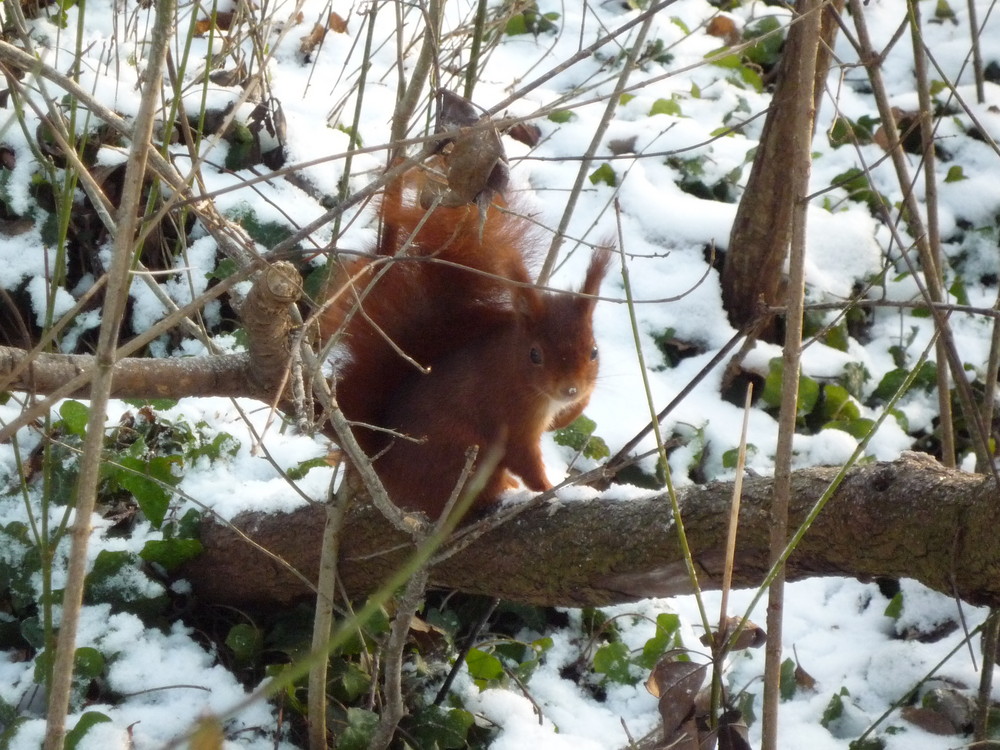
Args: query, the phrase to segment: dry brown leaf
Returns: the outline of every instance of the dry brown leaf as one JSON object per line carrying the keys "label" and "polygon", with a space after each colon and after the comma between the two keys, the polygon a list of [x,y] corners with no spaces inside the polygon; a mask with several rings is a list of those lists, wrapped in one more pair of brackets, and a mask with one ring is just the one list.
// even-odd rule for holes
{"label": "dry brown leaf", "polygon": [[727,45],[732,46],[740,42],[740,34],[733,19],[726,16],[719,15],[712,18],[706,28],[706,33],[713,36],[723,39]]}
{"label": "dry brown leaf", "polygon": [[300,38],[300,53],[304,56],[309,56],[324,39],[327,29],[323,26],[316,23],[310,33]]}
{"label": "dry brown leaf", "polygon": [[914,706],[908,706],[901,709],[902,718],[927,732],[938,735],[952,735],[957,734],[956,728],[944,714],[932,709]]}
{"label": "dry brown leaf", "polygon": [[348,22],[336,12],[330,12],[327,25],[328,29],[336,33],[346,33],[348,29]]}
{"label": "dry brown leaf", "polygon": [[527,123],[518,123],[507,130],[507,134],[513,139],[531,147],[536,146],[541,138],[541,130],[538,126]]}
{"label": "dry brown leaf", "polygon": [[[766,633],[762,628],[751,621],[747,621],[745,626],[738,636],[731,649],[732,651],[743,650],[750,648],[758,648],[766,642]],[[711,647],[713,643],[720,645],[731,638],[742,618],[736,616],[727,618],[725,625],[725,632],[720,636],[718,631],[704,635],[699,639],[703,645]]]}

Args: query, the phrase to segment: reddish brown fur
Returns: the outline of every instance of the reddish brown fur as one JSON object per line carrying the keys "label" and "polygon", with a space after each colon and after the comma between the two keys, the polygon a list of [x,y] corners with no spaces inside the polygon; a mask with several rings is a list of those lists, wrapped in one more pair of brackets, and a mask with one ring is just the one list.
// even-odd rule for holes
{"label": "reddish brown fur", "polygon": [[[526,257],[533,245],[530,223],[493,205],[482,221],[477,207],[437,208],[428,218],[412,197],[421,178],[410,175],[389,190],[381,208],[383,232],[376,258],[353,259],[338,267],[329,285],[336,300],[320,321],[323,336],[342,335],[334,387],[341,407],[395,502],[437,518],[457,481],[469,446],[479,445],[481,463],[492,451],[500,454],[499,462],[488,474],[475,503],[481,507],[494,501],[500,491],[513,485],[512,473],[533,490],[549,489],[538,445],[543,431],[564,426],[581,413],[590,396],[598,370],[591,322],[595,301],[563,294],[544,294],[529,285]],[[581,291],[596,295],[609,263],[609,250],[595,252]],[[388,344],[388,340],[431,372],[425,376]],[[421,444],[391,437],[386,428],[427,440]],[[541,365],[532,361],[533,348],[541,355]]]}
{"label": "reddish brown fur", "polygon": [[[476,207],[438,208],[428,218],[411,243],[407,240],[427,213],[412,202],[386,201],[381,209],[385,229],[379,255],[395,257],[353,259],[336,268],[329,286],[338,296],[319,322],[323,338],[341,334],[342,350],[337,364],[336,393],[339,405],[347,418],[358,424],[384,425],[384,407],[403,382],[420,371],[399,354],[400,350],[424,368],[448,352],[510,323],[511,291],[504,278],[527,284],[530,279],[524,259],[532,228],[525,220],[491,207],[481,228],[480,213]],[[371,456],[385,446],[385,434],[364,427],[354,430],[360,444]],[[357,311],[360,296],[363,313]]]}
{"label": "reddish brown fur", "polygon": [[[404,434],[424,441],[419,443],[399,438],[374,464],[391,497],[403,505],[437,518],[459,479],[468,446],[479,446],[480,464],[496,458],[497,463],[479,479],[484,483],[475,502],[480,508],[493,503],[501,491],[513,485],[510,473],[519,477],[530,490],[541,491],[552,487],[545,473],[539,445],[543,431],[567,424],[582,412],[592,392],[599,366],[591,323],[595,300],[560,294],[544,294],[531,289],[519,289],[515,297],[517,312],[509,325],[437,361],[429,374],[410,379],[397,393],[386,413],[386,424]],[[582,289],[585,294],[596,294],[609,264],[609,250],[595,252]]]}

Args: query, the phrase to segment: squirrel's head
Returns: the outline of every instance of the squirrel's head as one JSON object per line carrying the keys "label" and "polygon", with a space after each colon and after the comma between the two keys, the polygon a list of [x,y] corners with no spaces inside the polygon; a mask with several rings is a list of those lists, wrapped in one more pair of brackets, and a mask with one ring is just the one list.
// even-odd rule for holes
{"label": "squirrel's head", "polygon": [[524,290],[517,298],[523,331],[522,348],[516,355],[523,357],[528,380],[535,389],[549,414],[548,422],[564,409],[589,399],[598,374],[599,354],[593,331],[593,314],[597,294],[610,264],[611,252],[607,247],[594,251],[582,288],[577,293],[544,293],[531,289]]}

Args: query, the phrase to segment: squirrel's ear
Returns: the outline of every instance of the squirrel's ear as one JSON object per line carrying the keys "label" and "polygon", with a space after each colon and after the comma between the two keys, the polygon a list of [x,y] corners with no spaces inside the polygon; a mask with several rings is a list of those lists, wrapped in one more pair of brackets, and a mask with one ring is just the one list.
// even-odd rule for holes
{"label": "squirrel's ear", "polygon": [[580,292],[590,295],[598,295],[601,284],[607,273],[610,267],[613,254],[612,248],[608,246],[603,246],[596,249],[593,254]]}

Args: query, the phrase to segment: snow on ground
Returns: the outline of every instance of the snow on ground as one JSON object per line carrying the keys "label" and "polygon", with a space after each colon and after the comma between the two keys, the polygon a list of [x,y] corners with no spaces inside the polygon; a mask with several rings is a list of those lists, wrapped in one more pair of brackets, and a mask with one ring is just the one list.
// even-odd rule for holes
{"label": "snow on ground", "polygon": [[[762,121],[707,145],[708,134],[767,107],[768,95],[725,83],[726,70],[701,63],[722,42],[700,30],[717,11],[704,0],[679,0],[661,13],[649,33],[673,57],[667,63],[648,61],[631,78],[633,98],[620,106],[588,174],[602,162],[613,140],[634,138],[636,158],[612,160],[619,188],[587,182],[566,236],[598,242],[617,234],[612,198],[621,203],[622,246],[628,256],[652,398],[659,408],[672,398],[734,333],[721,307],[718,275],[706,266],[704,246],[726,247],[736,206],[697,198],[677,188],[678,167],[641,154],[689,148],[679,156],[701,160],[708,184],[742,168],[741,185]],[[899,621],[884,615],[888,602],[874,585],[839,579],[800,582],[789,586],[784,645],[817,684],[781,706],[781,747],[844,750],[854,736],[908,691],[963,639],[960,630],[933,644],[895,638],[897,627],[956,618],[956,603],[903,581],[905,608]],[[166,632],[142,629],[134,618],[90,606],[84,610],[80,641],[116,655],[108,680],[116,692],[133,695],[117,707],[98,706],[114,720],[89,734],[82,748],[125,748],[129,724],[136,749],[158,747],[203,715],[240,703],[246,692],[191,633],[177,624]],[[656,701],[642,687],[617,687],[600,704],[559,673],[577,655],[573,635],[554,633],[554,646],[528,686],[546,716],[540,724],[529,700],[513,692],[477,690],[465,676],[455,685],[468,706],[503,727],[493,749],[617,748],[627,742],[623,723],[638,737],[657,723]],[[301,3],[303,21],[277,45],[268,75],[286,115],[289,158],[297,162],[346,151],[351,140],[336,126],[351,122],[365,4],[350,8],[348,34],[333,34],[308,64],[297,53],[299,39],[328,9],[318,0]],[[234,407],[227,401],[185,399],[169,414],[231,433],[241,445],[229,460],[193,465],[179,487],[198,503],[228,518],[243,509],[280,511],[305,502],[261,454]],[[839,188],[816,200],[809,216],[807,279],[813,301],[838,300],[885,265],[890,235]],[[569,56],[582,44],[631,17],[623,3],[578,4],[541,0],[539,10],[559,14],[557,34],[509,36],[490,56],[474,93],[475,102],[488,107]],[[543,226],[556,226],[581,163],[572,159],[587,151],[605,103],[577,107],[568,123],[538,118],[543,142],[534,150],[509,142],[513,182]],[[602,373],[588,413],[613,451],[644,425],[647,408],[625,304],[599,304],[595,324],[602,351]],[[875,311],[869,340],[852,342],[847,354],[816,345],[806,352],[805,372],[817,378],[835,378],[849,360],[868,368],[867,393],[895,366],[889,347],[902,347],[914,359],[929,341],[931,323],[888,309]],[[141,32],[115,22],[116,5],[100,0],[86,4],[84,84],[121,113],[135,112],[134,67],[122,65],[120,82],[97,59],[112,44],[121,60],[141,58]],[[834,54],[846,67],[832,70],[817,129],[812,187],[817,192],[859,161],[853,148],[831,149],[824,134],[835,118],[834,104],[851,119],[875,113],[852,48],[841,34]],[[975,141],[953,138],[952,163],[961,164],[966,180],[940,185],[945,238],[960,224],[989,228],[1000,206],[995,153]],[[701,432],[708,455],[704,469],[716,478],[728,477],[720,456],[736,444],[740,410],[717,397],[718,372],[696,387],[663,426],[666,431]],[[550,103],[609,92],[618,73],[604,52],[558,74],[511,105],[508,112],[527,115]],[[305,224],[324,210],[304,191],[279,180],[219,196],[223,212],[248,208],[267,220]],[[0,284],[9,289],[28,281],[41,316],[46,302],[41,276],[55,260],[36,230],[0,243]],[[359,133],[367,146],[387,140],[397,46],[380,45],[374,55]],[[945,252],[963,258],[971,304],[992,305],[996,288],[977,286],[978,278],[998,273],[997,235],[985,233]],[[954,3],[955,20],[924,26],[937,63],[955,81],[969,50],[967,8]],[[270,428],[261,405],[246,404],[257,432],[282,469],[325,453],[326,444]],[[30,207],[31,157],[23,133],[7,123],[2,136],[19,156],[3,187],[14,209]],[[838,464],[857,443],[843,431],[829,430],[795,440],[801,463]],[[880,67],[896,104],[905,108],[914,102],[909,36],[904,34]],[[778,428],[773,417],[757,408],[750,417],[751,469],[769,472]],[[0,700],[23,706],[32,684],[31,664],[0,653]],[[981,369],[990,339],[986,320],[957,316],[952,320],[964,360]],[[888,42],[905,16],[902,0],[875,0],[864,11],[877,45]],[[683,597],[619,607],[617,613],[679,612],[686,620],[687,644],[697,649],[698,617],[692,599]],[[897,711],[887,721],[899,731],[882,735],[888,749],[936,749],[951,744],[899,719]],[[667,330],[708,350],[667,370],[652,337]],[[41,20],[34,24],[36,41],[60,48],[47,61],[64,70],[71,62],[73,36]],[[758,693],[763,654],[753,651],[731,659],[732,683]],[[1000,59],[1000,23],[982,0],[978,2],[984,60]],[[909,446],[911,439],[890,420],[867,450],[886,460]],[[899,404],[914,430],[929,426],[936,409],[933,400],[917,392]],[[938,674],[968,688],[979,679],[967,651],[959,649]],[[1000,88],[989,83],[986,104],[972,106],[985,131],[1000,137]],[[335,193],[343,161],[304,169],[303,176],[323,194]],[[831,730],[818,723],[832,695],[848,690],[846,717]],[[787,12],[749,1],[730,13],[738,25]],[[586,252],[577,252],[559,270],[554,283],[574,286],[582,276]],[[256,703],[233,719],[244,726],[274,726],[272,709]],[[0,500],[0,524],[27,520],[23,499],[17,493]],[[24,723],[10,747],[35,748],[44,729],[41,718]],[[910,300],[916,292],[911,278],[895,278],[900,266],[888,273],[887,297]],[[313,469],[298,486],[307,497],[322,498],[330,472]],[[877,187],[895,203],[900,195],[886,162],[872,169]],[[356,160],[351,185],[362,188],[378,165],[379,154]],[[681,448],[671,460],[675,483],[685,485],[694,448]],[[206,190],[232,187],[244,179],[205,167]],[[211,241],[198,239],[188,260],[210,271]],[[0,470],[8,483],[17,473],[14,450],[5,444],[0,447]],[[395,15],[386,9],[377,15],[374,39],[390,39]],[[562,450],[547,441],[544,451],[554,477],[566,467]],[[370,234],[363,217],[340,242],[357,247]],[[229,747],[271,747],[270,739],[239,733]],[[470,19],[474,2],[450,3],[452,24]],[[678,102],[680,114],[648,114],[661,98]],[[965,130],[967,119],[961,114],[942,124],[946,137]],[[883,156],[877,145],[865,145],[860,153],[870,166]],[[207,92],[220,101],[233,101],[237,91],[220,87]],[[984,611],[964,608],[969,629],[982,622]],[[129,1],[126,16],[144,26],[146,15]],[[763,368],[778,348],[763,347],[754,357]],[[621,299],[623,284],[612,278],[604,295]],[[203,60],[208,39],[193,43],[192,60]],[[732,611],[748,606],[750,592],[735,593]],[[971,101],[967,66],[958,91]],[[146,326],[161,315],[154,304],[141,319]],[[311,238],[321,246],[331,238],[326,226]],[[223,145],[206,154],[215,164],[223,162]],[[76,28],[78,7],[68,7],[68,29]],[[183,302],[189,287],[179,282],[172,291]],[[625,499],[641,492],[618,487],[613,493]],[[146,694],[141,690],[174,684],[186,686]],[[29,452],[33,438],[25,432],[19,450]],[[137,551],[145,539],[140,528],[131,541]],[[751,727],[751,742],[759,740],[759,722]],[[292,17],[287,2],[277,17]],[[631,636],[642,645],[642,625]],[[55,299],[56,310],[73,302]],[[4,421],[17,412],[7,404]],[[710,613],[718,595],[708,594]]]}

